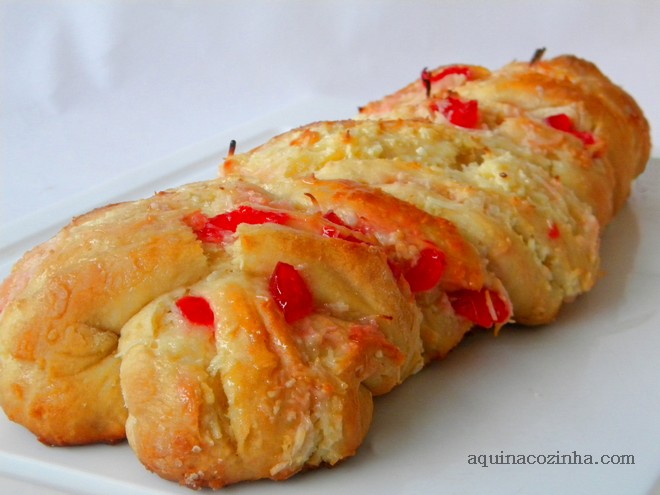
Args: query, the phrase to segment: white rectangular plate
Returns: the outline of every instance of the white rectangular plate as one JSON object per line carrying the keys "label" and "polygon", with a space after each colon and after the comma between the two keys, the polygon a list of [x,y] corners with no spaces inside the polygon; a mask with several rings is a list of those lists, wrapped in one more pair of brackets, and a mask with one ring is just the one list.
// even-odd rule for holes
{"label": "white rectangular plate", "polygon": [[[604,275],[592,292],[565,308],[556,323],[537,329],[505,328],[497,338],[482,331],[472,335],[444,361],[435,363],[386,396],[377,399],[372,430],[357,456],[332,469],[322,469],[299,475],[285,482],[260,481],[232,487],[232,494],[326,494],[347,493],[375,494],[476,493],[654,493],[660,486],[660,255],[660,159],[653,159],[644,175],[635,184],[632,198],[605,234],[602,249]],[[147,196],[164,188],[213,177],[231,139],[236,139],[243,151],[286,129],[346,110],[343,115],[351,115],[356,108],[349,103],[321,98],[305,101],[294,107],[186,150],[52,207],[47,216],[40,212],[1,228],[0,275],[4,279],[18,256],[52,235],[73,216],[106,203]],[[51,448],[41,445],[30,433],[1,416],[0,421],[0,493],[69,493],[90,494],[129,493],[134,495],[188,493],[186,489],[145,471],[127,445]],[[525,464],[497,464],[511,458]]]}

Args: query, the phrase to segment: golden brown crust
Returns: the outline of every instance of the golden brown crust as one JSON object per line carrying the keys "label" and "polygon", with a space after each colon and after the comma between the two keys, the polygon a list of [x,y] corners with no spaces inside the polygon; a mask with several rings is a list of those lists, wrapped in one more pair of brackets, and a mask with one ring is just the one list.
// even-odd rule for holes
{"label": "golden brown crust", "polygon": [[[495,72],[476,66],[445,66],[430,72],[400,91],[362,108],[359,120],[314,123],[280,135],[248,153],[228,157],[221,168],[225,178],[180,187],[140,201],[109,206],[76,218],[53,239],[27,253],[0,287],[0,402],[9,418],[28,427],[46,444],[61,445],[119,441],[126,433],[131,446],[148,470],[193,488],[212,487],[261,478],[284,479],[304,469],[335,463],[355,453],[366,435],[373,412],[373,396],[387,393],[432,359],[446,356],[474,326],[498,329],[513,318],[521,324],[542,324],[552,321],[564,303],[591,289],[598,275],[600,232],[629,195],[631,180],[643,171],[650,149],[648,125],[633,99],[586,61],[566,56],[529,63],[513,63]],[[452,100],[479,103],[455,107]]]}
{"label": "golden brown crust", "polygon": [[54,238],[26,255],[16,266],[2,286],[2,311],[0,315],[0,400],[8,417],[28,427],[42,442],[53,445],[82,444],[101,441],[114,442],[123,439],[126,415],[119,384],[119,362],[114,354],[123,324],[147,303],[164,292],[199,279],[209,272],[207,257],[200,243],[184,220],[185,216],[206,203],[226,205],[231,197],[242,198],[249,193],[236,187],[226,194],[220,188],[225,180],[202,185],[192,185],[175,192],[161,193],[147,200],[104,207],[75,219]]}
{"label": "golden brown crust", "polygon": [[[449,87],[441,82],[432,86],[431,98],[427,97],[423,84],[419,80],[395,93],[361,108],[361,116],[367,118],[427,118],[441,122],[447,122],[441,112],[433,111],[430,104],[442,101],[450,93],[466,100],[477,100],[482,116],[481,126],[511,137],[513,142],[527,147],[532,154],[560,155],[559,164],[568,165],[557,170],[560,179],[589,203],[603,226],[607,224],[624,203],[630,192],[630,182],[644,170],[650,154],[650,139],[649,126],[641,110],[632,97],[613,83],[592,63],[573,56],[566,55],[533,63],[515,62],[489,74],[479,70],[471,80],[458,79]],[[578,130],[590,133],[596,138],[596,143],[587,147],[573,135],[546,128],[545,136],[539,133],[532,134],[541,138],[536,142],[525,142],[522,135],[530,133],[524,128],[544,123],[545,117],[564,112],[571,118]],[[591,184],[597,182],[593,191],[583,184]],[[437,74],[446,68],[441,67],[431,72]],[[576,155],[577,160],[570,159],[570,155]]]}
{"label": "golden brown crust", "polygon": [[[354,453],[366,434],[372,411],[371,395],[385,393],[422,366],[417,311],[411,298],[400,292],[382,254],[370,246],[323,237],[276,225],[242,225],[231,251],[233,259],[201,282],[159,298],[133,318],[123,329],[120,347],[122,387],[130,413],[127,425],[129,442],[148,468],[167,478],[177,480],[193,488],[208,486],[217,488],[237,481],[263,478],[284,479],[305,468],[334,463]],[[297,266],[314,294],[315,313],[297,322],[288,324],[268,294],[268,280],[278,261]],[[184,322],[173,303],[186,292],[207,299],[218,318],[214,328],[204,328]]]}
{"label": "golden brown crust", "polygon": [[[463,238],[455,225],[446,219],[428,214],[414,206],[380,190],[369,187],[364,183],[347,180],[320,180],[316,177],[301,181],[296,181],[288,186],[281,183],[268,186],[270,191],[277,195],[284,195],[291,200],[296,200],[300,203],[316,204],[323,211],[330,211],[356,220],[353,228],[376,236],[382,244],[389,245],[395,250],[423,250],[425,243],[430,242],[439,247],[451,262],[445,269],[441,282],[442,287],[446,290],[467,289],[479,289],[483,287],[487,276],[484,262],[474,247]],[[401,229],[402,224],[407,226],[404,234]]]}
{"label": "golden brown crust", "polygon": [[[458,228],[464,238],[473,245],[488,262],[488,267],[505,286],[514,307],[514,319],[518,322],[530,325],[547,323],[553,320],[563,303],[590,289],[595,281],[598,270],[598,226],[595,221],[569,193],[553,188],[549,191],[544,191],[547,182],[531,173],[522,175],[523,164],[506,162],[484,162],[477,170],[477,175],[427,169],[415,164],[391,161],[370,166],[352,167],[348,162],[336,162],[321,170],[318,175],[324,178],[347,177],[373,185],[428,212],[451,220]],[[494,176],[503,183],[501,188],[484,188],[482,173]],[[556,238],[550,234],[555,227],[559,233]],[[519,167],[517,175],[510,172],[513,167]],[[527,191],[533,188],[535,193],[528,196]],[[501,172],[508,173],[507,177],[500,177]],[[508,188],[518,191],[512,195]]]}
{"label": "golden brown crust", "polygon": [[[121,327],[129,317],[162,291],[199,278],[206,271],[206,259],[190,230],[177,219],[170,218],[172,225],[165,231],[153,221],[148,210],[115,206],[98,211],[87,217],[78,219],[48,246],[47,252],[35,252],[26,261],[30,269],[24,274],[19,263],[13,273],[10,284],[14,288],[23,284],[23,291],[11,290],[2,315],[2,377],[0,387],[3,407],[10,418],[25,424],[45,443],[57,445],[119,440],[123,438],[125,415],[118,379],[119,363],[114,354]],[[104,231],[104,239],[99,239],[99,231]]]}
{"label": "golden brown crust", "polygon": [[[508,294],[496,278],[486,269],[486,264],[475,247],[464,238],[454,224],[441,217],[432,215],[413,205],[394,196],[364,185],[365,181],[327,180],[307,179],[303,181],[271,184],[269,188],[276,195],[283,196],[306,205],[311,201],[323,211],[331,211],[347,221],[353,221],[355,229],[375,236],[385,248],[391,260],[405,263],[405,259],[415,259],[426,246],[437,246],[446,256],[447,264],[437,290],[416,294],[417,304],[423,315],[420,329],[426,362],[445,356],[457,345],[472,327],[472,322],[456,316],[449,304],[444,293],[460,290],[478,290],[488,287],[503,295]],[[337,174],[345,179],[349,174]]]}
{"label": "golden brown crust", "polygon": [[[396,198],[412,204],[414,208],[440,218],[469,242],[488,263],[488,267],[502,281],[513,303],[515,321],[526,324],[543,324],[553,320],[563,303],[590,289],[596,280],[598,269],[599,226],[589,209],[572,191],[554,176],[556,167],[542,155],[514,155],[508,148],[496,146],[501,137],[490,133],[466,132],[458,128],[422,120],[321,122],[293,130],[248,153],[231,157],[224,164],[224,173],[241,175],[260,181],[272,192],[292,196],[291,189],[301,189],[292,180],[313,175],[321,179],[347,179],[379,189]],[[384,216],[397,217],[389,211],[405,211],[400,207],[386,207],[382,201]],[[300,146],[301,136],[315,136],[309,146]],[[398,225],[409,225],[405,219]],[[468,263],[477,267],[474,259]]]}

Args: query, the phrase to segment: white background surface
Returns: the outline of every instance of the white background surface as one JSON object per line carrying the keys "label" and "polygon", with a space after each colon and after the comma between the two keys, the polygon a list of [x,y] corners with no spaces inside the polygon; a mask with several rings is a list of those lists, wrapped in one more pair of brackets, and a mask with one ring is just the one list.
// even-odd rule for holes
{"label": "white background surface", "polygon": [[[21,237],[20,230],[40,222],[65,223],[70,215],[105,202],[122,188],[131,188],[137,175],[158,177],[158,170],[204,158],[204,164],[194,172],[211,178],[230,138],[239,136],[239,152],[304,119],[350,118],[357,106],[415,80],[422,68],[461,61],[496,68],[514,59],[527,60],[537,47],[546,46],[548,57],[569,52],[594,61],[609,76],[635,96],[651,120],[655,145],[660,142],[660,2],[650,0],[536,1],[289,1],[225,2],[203,1],[5,1],[0,2],[0,230],[0,246]],[[660,477],[660,376],[657,302],[660,289],[658,262],[660,206],[653,193],[660,185],[657,160],[635,188],[636,196],[607,234],[604,246],[605,267],[610,273],[594,292],[568,309],[553,329],[489,341],[475,338],[444,363],[432,368],[378,404],[374,433],[357,458],[332,471],[314,472],[288,484],[257,484],[231,491],[237,493],[327,493],[343,490],[352,493],[647,493]],[[127,448],[101,454],[110,465],[86,467],[87,451],[66,453],[33,445],[34,440],[2,419],[0,493],[49,493],[34,483],[30,462],[34,457],[66,467],[36,480],[63,492],[98,493],[94,480],[127,478],[132,493],[188,493],[183,489],[154,479],[130,463]],[[500,453],[570,452],[635,454],[636,466],[494,466],[487,468],[467,466],[467,453]],[[68,471],[82,464],[92,478]],[[19,474],[7,473],[10,460]]]}
{"label": "white background surface", "polygon": [[[204,1],[3,1],[0,8],[1,21],[0,96],[1,175],[0,221],[5,222],[50,205],[64,197],[171,154],[176,151],[312,95],[340,96],[358,105],[396,89],[417,77],[422,67],[456,62],[473,63],[495,68],[514,59],[528,59],[537,47],[546,46],[549,56],[572,52],[596,62],[602,70],[636,97],[655,125],[655,143],[660,143],[660,101],[656,95],[660,73],[660,4],[657,0],[527,1],[444,0],[440,1],[278,1],[226,2]],[[352,115],[327,115],[328,119]]]}

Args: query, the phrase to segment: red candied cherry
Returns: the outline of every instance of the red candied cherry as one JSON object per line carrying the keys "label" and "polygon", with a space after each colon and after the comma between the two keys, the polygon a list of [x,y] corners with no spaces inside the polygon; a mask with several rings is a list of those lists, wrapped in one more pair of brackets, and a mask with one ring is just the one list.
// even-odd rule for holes
{"label": "red candied cherry", "polygon": [[[462,100],[458,98],[450,96],[445,101],[441,108],[443,115],[454,125],[465,128],[472,129],[477,128],[479,121],[479,115],[478,102],[475,100]],[[434,109],[438,109],[437,104]]]}
{"label": "red candied cherry", "polygon": [[273,298],[282,311],[287,322],[292,323],[309,315],[313,312],[313,299],[312,294],[305,281],[296,269],[292,265],[282,262],[278,262],[273,272],[269,281],[269,290]]}
{"label": "red candied cherry", "polygon": [[465,66],[451,66],[442,70],[434,75],[426,68],[423,69],[421,75],[421,81],[425,89],[427,97],[429,97],[431,93],[431,83],[441,80],[450,75],[456,74],[465,76],[466,80],[470,80],[473,78],[473,74],[470,68]]}
{"label": "red candied cherry", "polygon": [[456,74],[465,76],[468,81],[474,77],[470,68],[466,66],[451,66],[444,69],[430,78],[431,82],[435,82],[445,78],[445,77]]}
{"label": "red candied cherry", "polygon": [[561,235],[561,233],[557,224],[556,223],[552,222],[549,228],[548,233],[548,237],[551,239],[558,239]]}
{"label": "red candied cherry", "polygon": [[582,141],[585,146],[587,146],[595,144],[596,140],[592,133],[584,131],[580,131],[576,129],[572,120],[567,114],[562,113],[550,116],[545,119],[546,123],[553,128],[573,135]]}
{"label": "red candied cherry", "polygon": [[430,290],[436,287],[439,283],[446,267],[446,257],[444,253],[434,246],[425,248],[420,252],[420,256],[416,263],[407,269],[403,271],[403,275],[410,287],[413,293],[421,292]]}
{"label": "red candied cherry", "polygon": [[330,210],[331,211],[326,212],[323,216],[325,219],[337,225],[343,226],[344,227],[348,227],[345,223],[334,211]]}
{"label": "red candied cherry", "polygon": [[215,321],[214,313],[209,303],[205,298],[197,296],[192,296],[188,295],[177,300],[175,304],[179,309],[186,320],[195,325],[208,326],[213,326]]}
{"label": "red candied cherry", "polygon": [[484,288],[478,291],[474,290],[462,289],[448,294],[449,300],[456,314],[466,318],[481,327],[488,328],[492,327],[496,323],[505,323],[510,317],[509,310],[506,303],[496,292]]}
{"label": "red candied cherry", "polygon": [[[350,234],[348,234],[330,225],[324,225],[322,229],[322,234],[324,237],[337,238],[347,241],[361,243],[363,241]],[[322,216],[328,221],[336,225],[341,226],[352,231],[359,231],[345,224],[341,218],[334,212],[331,210]]]}
{"label": "red candied cherry", "polygon": [[268,223],[285,224],[289,219],[289,215],[282,212],[263,210],[256,209],[250,206],[243,205],[235,210],[209,218],[198,212],[188,217],[187,222],[194,230],[198,238],[204,242],[215,243],[221,243],[225,241],[228,236],[236,231],[238,225],[245,223],[254,225]]}

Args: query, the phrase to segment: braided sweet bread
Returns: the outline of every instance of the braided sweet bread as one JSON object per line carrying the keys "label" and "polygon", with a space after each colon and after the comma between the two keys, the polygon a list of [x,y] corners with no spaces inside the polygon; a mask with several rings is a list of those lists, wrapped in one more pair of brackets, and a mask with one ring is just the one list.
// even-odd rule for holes
{"label": "braided sweet bread", "polygon": [[422,73],[422,78],[396,93],[362,107],[355,120],[316,123],[287,132],[245,154],[230,153],[220,168],[222,177],[162,192],[148,199],[105,207],[77,218],[52,239],[24,255],[0,289],[0,402],[8,417],[30,429],[44,443],[56,446],[127,440],[147,469],[193,488],[213,487],[259,478],[284,479],[304,469],[337,462],[355,453],[370,427],[374,396],[388,392],[430,361],[447,355],[474,326],[498,330],[509,321],[533,326],[553,321],[562,305],[590,289],[598,277],[600,232],[628,197],[631,181],[644,170],[650,151],[649,127],[636,103],[588,62],[566,56],[509,65],[494,73],[476,66],[449,66]]}

